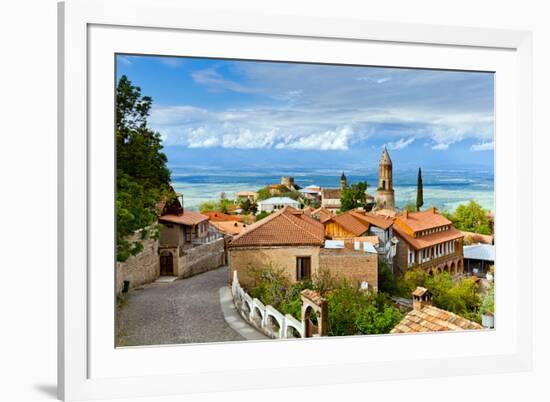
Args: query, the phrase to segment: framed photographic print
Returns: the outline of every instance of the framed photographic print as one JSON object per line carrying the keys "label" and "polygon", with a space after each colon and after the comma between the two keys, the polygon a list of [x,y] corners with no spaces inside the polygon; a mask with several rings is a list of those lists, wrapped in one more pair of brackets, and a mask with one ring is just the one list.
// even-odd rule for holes
{"label": "framed photographic print", "polygon": [[531,366],[530,282],[532,269],[529,248],[531,234],[531,35],[525,32],[267,15],[209,13],[169,0],[150,2],[70,0],[60,5],[60,114],[59,391],[64,400],[142,396],[526,370]]}

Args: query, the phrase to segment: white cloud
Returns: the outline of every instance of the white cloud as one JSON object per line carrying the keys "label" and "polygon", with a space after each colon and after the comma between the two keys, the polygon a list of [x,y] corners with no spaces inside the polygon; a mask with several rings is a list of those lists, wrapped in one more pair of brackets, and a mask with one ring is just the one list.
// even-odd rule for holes
{"label": "white cloud", "polygon": [[482,151],[493,150],[494,148],[494,141],[490,141],[488,142],[484,142],[477,144],[472,145],[470,149],[472,151]]}
{"label": "white cloud", "polygon": [[379,84],[382,84],[386,82],[391,81],[391,78],[389,77],[385,77],[383,78],[378,79],[375,81]]}
{"label": "white cloud", "polygon": [[159,59],[161,63],[166,65],[170,67],[177,68],[183,65],[183,60],[182,58],[174,57],[163,57]]}
{"label": "white cloud", "polygon": [[412,137],[407,139],[403,138],[399,139],[398,141],[387,143],[386,146],[391,150],[399,150],[403,149],[407,147],[413,142],[415,141],[415,137]]}
{"label": "white cloud", "polygon": [[226,90],[243,93],[254,93],[261,92],[261,89],[259,88],[248,87],[232,80],[226,79],[213,68],[207,69],[193,72],[191,75],[194,81],[199,84],[207,86],[214,90]]}
{"label": "white cloud", "polygon": [[130,65],[132,64],[132,62],[129,57],[121,55],[118,55],[117,58],[117,60],[123,63],[123,64]]}
{"label": "white cloud", "polygon": [[350,137],[354,134],[350,126],[346,126],[336,130],[329,130],[318,134],[316,133],[297,138],[294,138],[287,142],[279,142],[275,147],[278,149],[291,149],[314,150],[319,150],[323,151],[330,150],[348,150]]}
{"label": "white cloud", "polygon": [[439,143],[432,146],[431,147],[432,150],[447,150],[449,148],[449,144],[445,143]]}

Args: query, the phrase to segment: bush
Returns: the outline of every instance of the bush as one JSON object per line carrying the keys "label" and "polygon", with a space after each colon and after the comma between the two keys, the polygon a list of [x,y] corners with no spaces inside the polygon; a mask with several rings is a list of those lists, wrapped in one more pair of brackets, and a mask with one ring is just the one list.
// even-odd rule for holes
{"label": "bush", "polygon": [[300,320],[301,316],[301,307],[300,292],[305,289],[314,289],[327,299],[328,309],[329,335],[334,336],[388,333],[402,317],[402,313],[391,304],[384,294],[370,294],[345,281],[340,281],[331,276],[328,271],[322,271],[311,281],[306,281],[290,284],[283,271],[270,266],[253,271],[254,285],[249,291],[251,296],[260,300],[267,305],[271,305],[284,314],[289,314]]}
{"label": "bush", "polygon": [[436,273],[432,276],[428,275],[421,267],[416,269],[406,272],[398,285],[400,295],[409,299],[413,290],[418,286],[427,288],[433,295],[433,304],[437,307],[450,311],[473,321],[480,322],[480,314],[481,301],[478,288],[475,282],[470,278],[461,278],[455,281],[448,272]]}

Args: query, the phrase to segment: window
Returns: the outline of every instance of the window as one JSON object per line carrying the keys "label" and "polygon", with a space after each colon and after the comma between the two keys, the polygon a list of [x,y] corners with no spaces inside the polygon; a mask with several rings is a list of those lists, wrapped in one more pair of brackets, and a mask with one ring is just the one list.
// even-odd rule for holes
{"label": "window", "polygon": [[311,277],[311,257],[307,256],[309,257],[297,257],[296,260],[296,279],[299,281],[305,280],[309,280]]}

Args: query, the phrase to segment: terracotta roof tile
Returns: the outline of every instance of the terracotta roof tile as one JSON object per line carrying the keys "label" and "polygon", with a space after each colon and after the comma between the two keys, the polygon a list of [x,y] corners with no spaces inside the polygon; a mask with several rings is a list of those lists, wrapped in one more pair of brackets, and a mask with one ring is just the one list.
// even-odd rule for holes
{"label": "terracotta roof tile", "polygon": [[419,310],[412,310],[392,329],[390,333],[403,333],[426,332],[437,331],[460,330],[474,330],[483,328],[480,324],[470,321],[451,312],[432,306],[426,306]]}
{"label": "terracotta roof tile", "polygon": [[374,226],[376,226],[385,230],[389,228],[394,223],[395,219],[390,216],[386,215],[380,215],[373,213],[366,212],[355,210],[349,212],[354,216]]}
{"label": "terracotta roof tile", "polygon": [[215,227],[220,231],[226,234],[233,235],[237,235],[247,229],[247,225],[237,221],[210,221],[210,224]]}
{"label": "terracotta roof tile", "polygon": [[289,245],[316,245],[321,246],[324,242],[324,229],[323,225],[314,219],[304,214],[303,212],[287,206],[278,212],[274,213],[269,216],[250,226],[243,232],[235,237],[229,245],[231,247],[266,246]]}
{"label": "terracotta roof tile", "polygon": [[400,237],[417,250],[432,246],[440,243],[461,238],[463,235],[461,232],[453,227],[451,227],[447,230],[420,237],[413,237],[408,234],[401,228],[397,225],[394,225],[393,229]]}
{"label": "terracotta roof tile", "polygon": [[348,212],[335,216],[324,222],[326,224],[330,222],[333,222],[339,225],[356,236],[360,236],[369,230],[369,223],[365,221],[358,219],[349,213]]}
{"label": "terracotta roof tile", "polygon": [[319,217],[320,222],[323,223],[334,216],[332,212],[324,207],[321,207],[313,211],[311,215],[315,217]]}
{"label": "terracotta roof tile", "polygon": [[183,214],[179,215],[171,215],[173,214],[162,215],[159,219],[160,222],[166,222],[179,224],[186,225],[195,225],[204,221],[208,221],[209,217],[197,212],[185,210]]}
{"label": "terracotta roof tile", "polygon": [[233,215],[226,214],[222,212],[216,211],[212,211],[210,212],[203,212],[202,214],[209,217],[211,222],[232,221],[240,221],[242,217]]}
{"label": "terracotta roof tile", "polygon": [[429,229],[452,224],[451,222],[441,214],[437,212],[436,208],[431,208],[425,211],[415,212],[404,212],[398,215],[397,218],[401,223],[408,227],[413,231],[416,232]]}

